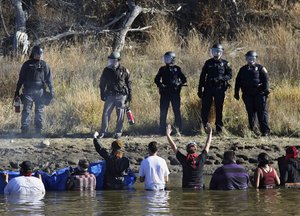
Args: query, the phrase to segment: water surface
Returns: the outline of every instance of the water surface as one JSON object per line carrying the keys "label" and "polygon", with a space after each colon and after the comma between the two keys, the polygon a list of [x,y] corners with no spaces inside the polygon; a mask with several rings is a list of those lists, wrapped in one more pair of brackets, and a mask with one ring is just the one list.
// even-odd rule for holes
{"label": "water surface", "polygon": [[211,191],[207,190],[203,191],[182,190],[180,186],[180,176],[171,178],[170,190],[162,192],[143,191],[143,185],[138,182],[135,186],[135,190],[127,191],[106,191],[84,192],[48,192],[44,198],[36,197],[10,197],[0,196],[0,215],[100,215],[187,215],[254,215],[300,215],[299,208],[300,198],[299,189],[292,189],[256,190],[252,188],[246,191]]}

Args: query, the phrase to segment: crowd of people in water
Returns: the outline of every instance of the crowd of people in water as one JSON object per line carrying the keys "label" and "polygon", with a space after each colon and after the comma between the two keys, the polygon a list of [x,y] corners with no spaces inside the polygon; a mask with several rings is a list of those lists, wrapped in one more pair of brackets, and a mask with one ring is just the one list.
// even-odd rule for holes
{"label": "crowd of people in water", "polygon": [[[236,163],[235,151],[225,151],[223,157],[222,166],[216,169],[211,178],[208,188],[211,190],[246,190],[251,184],[254,188],[265,189],[274,188],[281,185],[290,186],[296,186],[300,185],[300,161],[297,157],[299,152],[295,146],[289,146],[286,150],[286,155],[278,158],[279,175],[275,168],[270,165],[270,160],[269,155],[263,152],[258,155],[258,165],[251,179],[245,168],[241,165]],[[212,139],[212,128],[208,123],[205,128],[207,135],[207,139],[204,148],[201,153],[197,153],[197,144],[189,141],[186,145],[186,153],[179,150],[171,135],[172,130],[169,124],[166,129],[166,136],[170,146],[176,156],[182,167],[182,188],[187,188],[197,190],[201,190],[205,189],[203,172],[205,164],[209,151]],[[123,141],[118,139],[111,143],[111,152],[102,146],[101,139],[98,132],[95,132],[93,141],[95,149],[105,161],[106,165],[103,183],[103,189],[112,190],[119,190],[126,189],[125,179],[130,170],[130,161],[125,155],[125,145]],[[138,175],[140,182],[144,182],[145,190],[156,191],[162,191],[167,189],[170,172],[167,165],[166,160],[158,155],[158,144],[155,140],[148,144],[148,155],[141,162]],[[6,185],[4,189],[4,194],[23,194],[27,195],[34,194],[45,194],[46,191],[40,175],[33,176],[34,166],[30,161],[24,161],[20,166],[20,176],[15,177],[10,180],[7,174],[2,175]],[[95,175],[88,172],[89,162],[85,158],[78,161],[78,166],[72,170],[66,182],[66,190],[95,190],[97,182]]]}

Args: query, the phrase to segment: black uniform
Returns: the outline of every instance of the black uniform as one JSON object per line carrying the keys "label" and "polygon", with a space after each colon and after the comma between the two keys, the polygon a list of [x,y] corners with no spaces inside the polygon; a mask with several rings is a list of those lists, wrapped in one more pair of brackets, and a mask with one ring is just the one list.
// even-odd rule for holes
{"label": "black uniform", "polygon": [[270,131],[268,124],[267,99],[269,92],[269,80],[268,75],[266,70],[263,66],[259,64],[249,65],[247,64],[240,69],[238,74],[236,78],[235,89],[235,98],[238,99],[239,97],[239,90],[241,89],[243,94],[242,96],[248,115],[249,126],[251,130],[253,130],[257,116],[259,122],[260,130],[263,135],[267,135]]}
{"label": "black uniform", "polygon": [[101,98],[105,100],[108,96],[114,96],[118,94],[126,95],[129,99],[130,101],[131,97],[131,92],[132,92],[130,75],[128,70],[124,67],[120,65],[117,68],[105,67],[102,74],[100,78],[100,82],[99,86],[100,88]]}
{"label": "black uniform", "polygon": [[43,115],[44,101],[43,103],[45,89],[47,85],[53,98],[53,87],[52,74],[50,69],[48,65],[45,61],[41,60],[30,59],[24,63],[22,67],[20,72],[15,95],[19,97],[19,92],[23,85],[23,91],[22,102],[24,106],[22,111],[21,128],[23,132],[27,132],[30,124],[30,115],[32,108],[34,102],[35,104],[35,117],[34,122],[36,131],[40,132],[43,126]]}
{"label": "black uniform", "polygon": [[180,67],[175,65],[167,65],[160,68],[155,78],[155,84],[159,87],[160,99],[160,133],[165,134],[167,114],[170,102],[171,102],[175,118],[175,125],[181,132],[182,126],[180,106],[180,93],[182,85],[186,83],[186,77],[182,72]]}
{"label": "black uniform", "polygon": [[[208,118],[212,103],[214,98],[216,114],[216,119],[215,123],[217,131],[222,131],[223,122],[222,121],[222,117],[223,105],[225,96],[225,92],[228,87],[228,82],[232,77],[232,70],[229,65],[229,64],[226,60],[222,59],[216,60],[218,59],[211,58],[205,62],[204,66],[203,66],[199,81],[198,92],[198,96],[202,98],[202,107],[201,114],[203,125],[206,125],[208,121]],[[204,87],[204,92],[203,90]]]}

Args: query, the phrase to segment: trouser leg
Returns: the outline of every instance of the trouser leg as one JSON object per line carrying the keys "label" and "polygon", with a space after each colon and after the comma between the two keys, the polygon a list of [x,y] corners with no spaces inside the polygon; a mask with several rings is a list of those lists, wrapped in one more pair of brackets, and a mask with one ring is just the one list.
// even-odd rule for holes
{"label": "trouser leg", "polygon": [[212,103],[213,95],[212,97],[212,92],[209,90],[205,90],[203,95],[202,102],[201,116],[203,125],[205,126],[208,122],[208,118]]}
{"label": "trouser leg", "polygon": [[23,102],[23,107],[21,121],[21,128],[23,132],[24,132],[28,131],[30,123],[31,118],[30,117],[31,112],[33,104],[33,98],[29,95],[23,95],[22,104]]}
{"label": "trouser leg", "polygon": [[164,93],[165,94],[161,94],[160,101],[160,133],[163,134],[165,133],[166,129],[166,120],[169,106],[170,102],[170,97],[169,95]]}
{"label": "trouser leg", "polygon": [[174,113],[175,119],[175,127],[179,129],[179,131],[182,131],[182,125],[181,112],[180,107],[181,103],[180,103],[181,101],[180,94],[174,94],[171,96],[171,100],[172,108]]}
{"label": "trouser leg", "polygon": [[123,131],[123,127],[125,112],[125,107],[126,95],[117,95],[115,99],[116,113],[117,117],[116,124],[116,133],[120,135],[121,135],[122,131]]}
{"label": "trouser leg", "polygon": [[267,102],[267,96],[261,95],[257,95],[255,99],[256,99],[255,103],[256,103],[257,110],[257,114],[260,128],[261,133],[263,134],[267,134],[271,131],[270,130],[268,123],[268,119]]}
{"label": "trouser leg", "polygon": [[242,94],[244,95],[242,96],[246,109],[248,115],[248,119],[249,125],[250,130],[253,130],[255,125],[256,117],[256,113],[254,97],[255,96],[249,95]]}
{"label": "trouser leg", "polygon": [[215,126],[216,124],[216,130],[220,132],[222,131],[223,124],[222,117],[223,107],[225,95],[225,92],[222,90],[218,91],[217,91],[214,96],[215,105],[216,117]]}
{"label": "trouser leg", "polygon": [[114,96],[108,96],[105,102],[103,110],[102,119],[101,129],[101,133],[106,133],[108,128],[110,117],[113,109],[115,105],[114,104],[114,100],[115,100]]}
{"label": "trouser leg", "polygon": [[36,131],[39,132],[42,130],[43,126],[43,120],[44,112],[43,114],[44,105],[42,101],[43,94],[43,90],[39,90],[41,91],[36,91],[34,96],[35,110],[35,115],[34,122]]}

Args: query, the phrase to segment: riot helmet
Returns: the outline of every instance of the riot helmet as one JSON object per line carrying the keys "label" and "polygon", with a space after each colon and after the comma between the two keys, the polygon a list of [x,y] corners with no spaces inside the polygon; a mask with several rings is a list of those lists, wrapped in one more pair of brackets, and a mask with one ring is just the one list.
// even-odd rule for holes
{"label": "riot helmet", "polygon": [[119,61],[121,60],[120,55],[120,53],[115,51],[111,53],[108,57],[108,67],[113,68],[117,68],[119,65]]}
{"label": "riot helmet", "polygon": [[164,60],[165,64],[175,64],[175,60],[176,56],[174,52],[170,51],[169,51],[165,53],[164,56]]}
{"label": "riot helmet", "polygon": [[108,57],[108,59],[116,59],[120,61],[121,59],[120,53],[116,51],[112,52]]}
{"label": "riot helmet", "polygon": [[217,43],[218,44],[214,44],[211,49],[211,55],[215,58],[219,59],[222,55],[224,50],[223,46],[221,44]]}
{"label": "riot helmet", "polygon": [[246,60],[248,64],[255,64],[256,60],[258,56],[256,52],[252,50],[248,51],[245,55]]}
{"label": "riot helmet", "polygon": [[30,57],[30,58],[34,59],[38,59],[42,58],[44,52],[42,48],[40,47],[42,46],[36,45],[32,48],[32,51]]}

